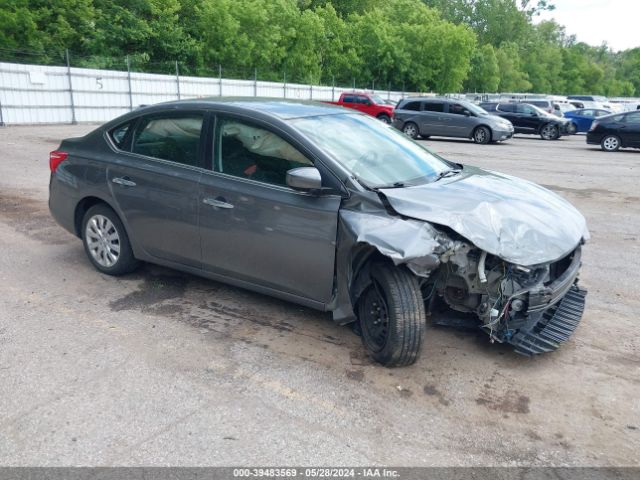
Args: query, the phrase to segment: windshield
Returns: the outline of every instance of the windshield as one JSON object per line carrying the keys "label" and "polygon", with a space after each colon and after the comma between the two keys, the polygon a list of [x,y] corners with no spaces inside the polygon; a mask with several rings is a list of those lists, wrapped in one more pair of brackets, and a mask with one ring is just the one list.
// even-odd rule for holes
{"label": "windshield", "polygon": [[370,95],[371,100],[376,104],[385,104],[386,102],[383,98],[378,95]]}
{"label": "windshield", "polygon": [[343,166],[363,184],[370,188],[396,187],[420,184],[435,180],[443,173],[452,169],[450,164],[411,140],[404,134],[372,117],[356,114],[337,114],[297,118],[290,121],[293,125]]}

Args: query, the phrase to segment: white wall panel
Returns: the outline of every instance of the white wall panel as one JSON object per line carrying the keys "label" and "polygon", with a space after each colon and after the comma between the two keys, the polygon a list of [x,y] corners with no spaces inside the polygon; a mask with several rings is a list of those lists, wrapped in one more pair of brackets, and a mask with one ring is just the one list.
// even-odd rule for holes
{"label": "white wall panel", "polygon": [[[0,106],[1,120],[6,124],[70,123],[73,119],[72,104],[76,122],[104,122],[130,111],[130,101],[133,108],[178,99],[178,86],[181,99],[227,96],[253,96],[290,99],[328,101],[337,100],[342,92],[351,90],[337,87],[258,81],[181,76],[178,81],[175,75],[131,72],[130,79],[127,72],[73,67],[69,73],[66,67],[15,64],[0,62]],[[399,100],[403,96],[402,92],[390,92],[377,90],[377,94],[386,99]],[[73,94],[72,98],[70,88],[70,81]]]}

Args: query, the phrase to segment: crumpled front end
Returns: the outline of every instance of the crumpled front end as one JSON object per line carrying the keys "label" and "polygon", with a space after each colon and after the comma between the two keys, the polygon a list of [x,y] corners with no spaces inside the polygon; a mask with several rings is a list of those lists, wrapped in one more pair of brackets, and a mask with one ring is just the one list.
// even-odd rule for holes
{"label": "crumpled front end", "polygon": [[341,209],[337,255],[336,288],[332,309],[335,322],[345,324],[356,320],[354,308],[360,295],[371,282],[368,265],[376,261],[390,261],[399,266],[409,268],[419,279],[425,303],[433,324],[470,328],[482,328],[493,341],[512,344],[518,353],[530,355],[553,351],[568,339],[579,324],[584,309],[586,291],[578,286],[583,240],[579,241],[560,258],[534,264],[523,265],[484,250],[450,228],[399,215],[388,204],[381,208],[377,194],[367,192],[351,198]]}
{"label": "crumpled front end", "polygon": [[443,264],[436,276],[426,282],[423,288],[434,324],[471,327],[478,326],[489,334],[492,341],[512,344],[517,352],[526,355],[539,354],[555,350],[569,338],[580,322],[585,304],[586,291],[578,286],[578,277],[581,264],[581,245],[558,261],[527,267],[512,264],[467,245]]}

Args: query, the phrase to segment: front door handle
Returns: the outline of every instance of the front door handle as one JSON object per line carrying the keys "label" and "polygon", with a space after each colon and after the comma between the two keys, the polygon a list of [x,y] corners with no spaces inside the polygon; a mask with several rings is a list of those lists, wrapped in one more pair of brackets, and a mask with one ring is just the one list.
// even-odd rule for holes
{"label": "front door handle", "polygon": [[227,203],[222,197],[214,198],[208,197],[203,199],[203,203],[210,206],[217,208],[231,209],[235,207],[231,204]]}
{"label": "front door handle", "polygon": [[113,183],[129,187],[135,187],[136,183],[126,177],[116,177],[112,179]]}

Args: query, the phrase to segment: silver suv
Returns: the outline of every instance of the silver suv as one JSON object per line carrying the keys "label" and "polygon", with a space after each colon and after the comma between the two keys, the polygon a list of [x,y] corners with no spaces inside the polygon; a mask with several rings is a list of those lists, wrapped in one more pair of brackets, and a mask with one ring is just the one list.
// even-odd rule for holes
{"label": "silver suv", "polygon": [[394,126],[412,138],[437,136],[469,138],[480,144],[502,141],[511,138],[514,132],[513,126],[509,121],[495,115],[490,114],[480,107],[467,101],[442,98],[434,98],[414,97],[401,100],[394,111]]}

